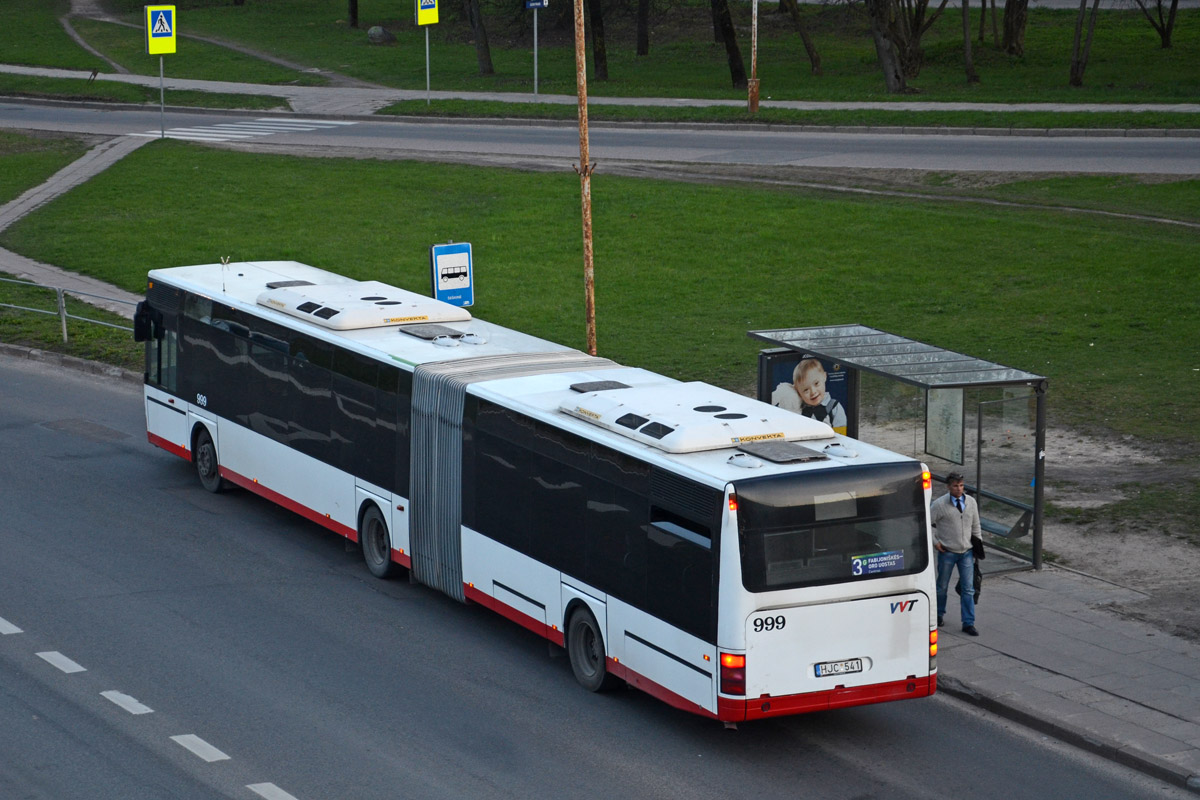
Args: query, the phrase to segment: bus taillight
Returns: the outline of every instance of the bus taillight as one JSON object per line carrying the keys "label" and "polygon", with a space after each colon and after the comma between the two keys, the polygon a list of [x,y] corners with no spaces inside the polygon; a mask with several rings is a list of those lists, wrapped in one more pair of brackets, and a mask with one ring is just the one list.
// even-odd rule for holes
{"label": "bus taillight", "polygon": [[929,655],[931,659],[937,656],[938,644],[938,631],[935,629],[930,631],[929,638]]}
{"label": "bus taillight", "polygon": [[737,511],[738,507],[738,503],[737,498],[735,494],[731,492],[729,496],[728,506],[730,511]]}
{"label": "bus taillight", "polygon": [[927,490],[931,489],[932,483],[932,477],[930,471],[922,471],[922,486],[923,490]]}
{"label": "bus taillight", "polygon": [[745,672],[746,656],[742,655],[724,653],[720,654],[720,693],[731,695],[745,695],[746,683]]}

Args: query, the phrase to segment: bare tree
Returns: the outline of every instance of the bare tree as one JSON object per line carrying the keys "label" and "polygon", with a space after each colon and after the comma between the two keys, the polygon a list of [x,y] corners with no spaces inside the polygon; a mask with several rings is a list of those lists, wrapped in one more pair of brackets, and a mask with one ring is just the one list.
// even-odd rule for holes
{"label": "bare tree", "polygon": [[888,93],[901,93],[909,91],[906,80],[918,76],[924,59],[920,44],[922,37],[944,10],[948,0],[942,0],[936,9],[926,17],[930,0],[865,0],[865,5],[880,67],[883,72]]}
{"label": "bare tree", "polygon": [[477,57],[478,70],[481,76],[487,76],[495,74],[490,53],[490,49],[479,0],[464,0],[464,11],[472,31]]}
{"label": "bare tree", "polygon": [[[1163,0],[1133,0],[1159,35],[1162,49],[1169,49],[1172,45],[1171,41],[1178,5],[1178,0],[1171,0],[1166,18],[1164,20],[1164,7]],[[1154,15],[1151,14],[1151,7],[1154,11]]]}
{"label": "bare tree", "polygon": [[823,75],[820,55],[799,11],[798,0],[780,0],[779,9],[781,13],[785,12],[789,14],[792,21],[798,32],[810,63],[811,73],[816,76]]}
{"label": "bare tree", "polygon": [[1003,35],[1002,48],[1007,54],[1020,56],[1024,54],[1024,44],[1026,24],[1028,15],[1028,0],[1005,0],[1003,20]]}
{"label": "bare tree", "polygon": [[736,37],[736,31],[733,24],[728,0],[711,0],[712,9],[715,23],[726,49],[733,87],[743,89],[748,86],[745,68]]}
{"label": "bare tree", "polygon": [[586,0],[590,17],[591,28],[594,78],[601,81],[607,81],[609,77],[607,61],[607,54],[603,15],[602,0]]}
{"label": "bare tree", "polygon": [[1087,29],[1086,39],[1081,42],[1084,22],[1087,15],[1087,0],[1080,0],[1080,6],[1075,28],[1070,71],[1069,84],[1076,87],[1083,86],[1083,78],[1090,52],[1098,10],[1099,0],[1092,0],[1092,7]]}

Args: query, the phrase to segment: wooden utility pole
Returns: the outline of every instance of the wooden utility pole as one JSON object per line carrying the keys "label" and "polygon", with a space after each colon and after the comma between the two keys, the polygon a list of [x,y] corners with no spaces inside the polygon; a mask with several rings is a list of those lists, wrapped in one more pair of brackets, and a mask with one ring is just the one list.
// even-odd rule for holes
{"label": "wooden utility pole", "polygon": [[595,165],[590,163],[588,128],[585,39],[583,8],[583,0],[574,0],[575,52],[577,77],[580,162],[576,168],[581,180],[581,192],[585,294],[585,323],[588,355],[597,355],[594,291],[594,270],[591,209],[590,178]]}

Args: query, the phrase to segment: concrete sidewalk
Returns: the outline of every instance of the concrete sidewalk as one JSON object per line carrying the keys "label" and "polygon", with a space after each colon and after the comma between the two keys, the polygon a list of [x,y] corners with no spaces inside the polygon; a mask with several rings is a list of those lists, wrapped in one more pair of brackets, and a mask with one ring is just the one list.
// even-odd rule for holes
{"label": "concrete sidewalk", "polygon": [[1124,617],[1112,610],[1146,598],[1145,594],[1098,579],[1050,566],[1041,570],[985,578],[976,623],[981,635],[971,638],[960,632],[957,596],[952,591],[939,641],[939,689],[1051,736],[1200,794],[1200,645]]}
{"label": "concrete sidewalk", "polygon": [[[1146,598],[1140,591],[1049,566],[1041,572],[1023,572],[985,578],[977,625],[983,635],[969,638],[959,632],[957,601],[953,595],[940,636],[939,689],[1043,732],[1176,785],[1200,793],[1200,645],[1120,616],[1111,609]],[[120,137],[100,145],[50,179],[0,209],[0,229],[93,176],[149,139]],[[132,303],[139,297],[88,277],[0,250],[0,269],[48,285],[63,286]],[[33,357],[70,365],[70,360],[40,351],[4,346],[0,355]],[[359,107],[371,89],[325,89],[320,91],[343,95],[344,108]],[[130,317],[133,306],[115,303],[113,309]]]}
{"label": "concrete sidewalk", "polygon": [[[284,97],[296,113],[347,116],[371,114],[389,105],[403,101],[426,100],[425,91],[381,88],[270,85],[185,79],[166,77],[164,83],[166,89]],[[1200,113],[1200,103],[1157,104],[977,103],[898,100],[894,102],[784,101],[762,98],[759,107],[812,111],[827,110],[960,111],[989,112],[1079,112],[1084,113],[1127,112]],[[434,91],[427,96],[436,100],[472,100],[520,104],[536,103],[576,105],[576,95],[492,92]],[[679,107],[746,107],[746,99],[710,99],[631,97],[609,97],[589,95],[589,105]],[[8,65],[0,64],[0,72],[43,77],[86,79],[91,76],[90,71]],[[110,73],[98,73],[96,79],[158,88],[159,78],[152,76]]]}

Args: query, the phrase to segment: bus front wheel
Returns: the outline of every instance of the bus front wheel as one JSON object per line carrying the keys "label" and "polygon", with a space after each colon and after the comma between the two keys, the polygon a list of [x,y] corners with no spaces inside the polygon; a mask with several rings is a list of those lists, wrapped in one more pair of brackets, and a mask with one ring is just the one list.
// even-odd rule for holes
{"label": "bus front wheel", "polygon": [[222,491],[225,485],[220,475],[219,466],[215,445],[207,429],[201,428],[197,435],[195,448],[193,454],[193,460],[200,483],[207,491],[215,493]]}
{"label": "bus front wheel", "polygon": [[386,523],[377,506],[371,504],[362,517],[359,533],[364,559],[371,573],[378,578],[388,578],[395,574],[396,565],[391,558],[390,540]]}
{"label": "bus front wheel", "polygon": [[589,691],[595,692],[606,691],[615,687],[619,681],[607,672],[605,647],[602,634],[593,615],[588,609],[581,607],[572,613],[567,626],[567,647],[570,663],[575,677],[579,684]]}

